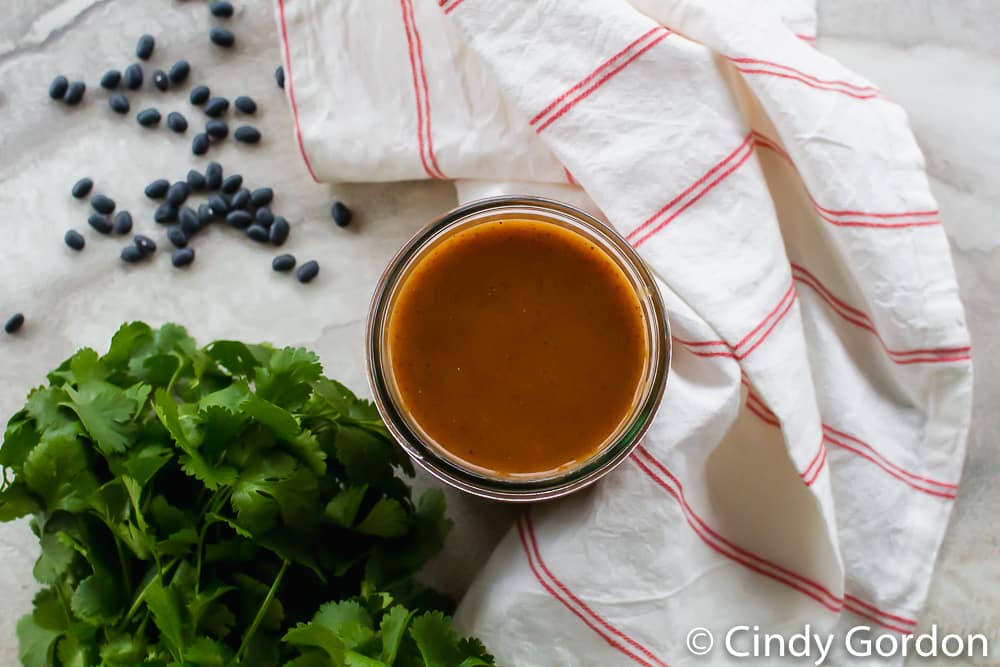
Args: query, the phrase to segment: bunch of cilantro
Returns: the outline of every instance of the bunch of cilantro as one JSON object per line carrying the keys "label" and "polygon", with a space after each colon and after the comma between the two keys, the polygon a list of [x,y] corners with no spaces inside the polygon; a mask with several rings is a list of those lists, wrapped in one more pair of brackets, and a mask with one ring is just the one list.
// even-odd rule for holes
{"label": "bunch of cilantro", "polygon": [[494,664],[478,640],[458,640],[450,625],[446,598],[418,585],[413,576],[440,548],[450,527],[440,492],[428,492],[416,503],[398,473],[414,474],[409,460],[391,441],[374,407],[323,375],[317,356],[306,350],[219,340],[200,349],[181,327],[169,324],[155,330],[141,322],[121,326],[104,356],[84,347],[47,376],[50,385],[32,390],[23,409],[9,421],[0,450],[0,521],[29,515],[42,549],[33,573],[43,587],[18,625],[21,662],[30,667],[116,665],[236,665],[470,667]]}

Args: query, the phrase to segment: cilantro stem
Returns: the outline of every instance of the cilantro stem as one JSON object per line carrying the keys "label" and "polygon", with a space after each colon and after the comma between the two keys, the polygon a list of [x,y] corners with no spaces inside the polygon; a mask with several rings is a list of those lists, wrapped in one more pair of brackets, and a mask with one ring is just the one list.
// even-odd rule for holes
{"label": "cilantro stem", "polygon": [[120,564],[123,581],[128,597],[132,597],[133,591],[131,580],[125,555],[121,541],[115,534],[113,537],[118,557]]}
{"label": "cilantro stem", "polygon": [[282,564],[269,590],[257,612],[249,628],[245,634],[237,653],[235,661],[238,665],[241,662],[251,640],[276,594],[281,581],[289,564],[288,560],[283,559]]}
{"label": "cilantro stem", "polygon": [[179,562],[180,558],[176,557],[164,568],[158,567],[157,575],[153,577],[139,593],[135,598],[129,610],[121,622],[120,626],[126,625],[132,617],[140,608],[150,585],[154,582],[163,580],[169,570]]}

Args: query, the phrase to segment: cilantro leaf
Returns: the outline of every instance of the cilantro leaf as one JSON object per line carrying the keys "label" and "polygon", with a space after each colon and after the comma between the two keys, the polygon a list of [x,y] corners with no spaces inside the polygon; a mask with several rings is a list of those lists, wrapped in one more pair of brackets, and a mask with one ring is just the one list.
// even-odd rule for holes
{"label": "cilantro leaf", "polygon": [[23,479],[29,488],[42,499],[43,505],[48,511],[63,510],[70,512],[84,512],[89,508],[91,495],[97,490],[98,482],[89,462],[83,444],[74,439],[41,441],[29,454],[24,464]]}
{"label": "cilantro leaf", "polygon": [[390,538],[399,537],[406,534],[409,528],[409,514],[407,510],[399,501],[389,498],[381,498],[374,506],[368,514],[354,529],[359,532],[384,538]]}
{"label": "cilantro leaf", "polygon": [[61,632],[42,628],[36,624],[30,613],[21,617],[17,624],[17,634],[19,642],[19,658],[24,667],[47,667],[53,664],[54,644],[57,638],[61,636]]}
{"label": "cilantro leaf", "polygon": [[80,385],[79,392],[68,386],[64,388],[69,400],[61,404],[75,412],[101,451],[106,455],[124,452],[130,440],[130,436],[133,430],[131,420],[136,408],[135,401],[127,396],[121,389],[93,380],[88,380]]}
{"label": "cilantro leaf", "polygon": [[123,593],[120,585],[115,578],[107,573],[95,573],[83,579],[77,587],[71,600],[71,609],[77,617],[95,625],[113,624],[123,611],[124,604]]}

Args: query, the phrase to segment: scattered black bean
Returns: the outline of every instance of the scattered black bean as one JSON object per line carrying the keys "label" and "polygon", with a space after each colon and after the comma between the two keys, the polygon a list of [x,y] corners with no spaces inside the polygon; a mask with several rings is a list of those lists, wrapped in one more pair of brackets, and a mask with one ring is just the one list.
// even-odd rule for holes
{"label": "scattered black bean", "polygon": [[61,100],[65,95],[69,86],[69,82],[66,76],[62,75],[57,75],[50,84],[48,91],[48,96],[54,100]]}
{"label": "scattered black bean", "polygon": [[289,224],[283,216],[276,217],[269,230],[269,239],[272,245],[279,246],[283,245],[289,236],[290,228]]}
{"label": "scattered black bean", "polygon": [[283,66],[279,65],[276,69],[274,75],[277,86],[281,89],[284,89],[285,85],[285,75],[284,71]]}
{"label": "scattered black bean", "polygon": [[229,103],[228,99],[220,96],[216,96],[211,98],[205,105],[203,109],[206,114],[211,117],[219,117],[226,113],[229,107]]}
{"label": "scattered black bean", "polygon": [[185,181],[177,181],[170,186],[166,196],[166,201],[173,206],[178,207],[184,203],[190,194],[190,188]]}
{"label": "scattered black bean", "polygon": [[223,171],[221,165],[215,161],[208,163],[205,170],[206,184],[207,189],[212,190],[216,190],[220,188],[222,184]]}
{"label": "scattered black bean", "polygon": [[130,263],[137,263],[147,256],[139,246],[135,245],[128,245],[123,248],[120,254],[120,258],[125,262]]}
{"label": "scattered black bean", "polygon": [[136,247],[138,247],[144,256],[147,256],[154,253],[157,248],[156,244],[150,237],[143,235],[135,235],[133,239]]}
{"label": "scattered black bean", "polygon": [[255,189],[251,194],[251,200],[254,206],[260,207],[270,204],[273,199],[274,194],[273,189],[266,187]]}
{"label": "scattered black bean", "polygon": [[110,90],[117,88],[121,81],[122,75],[120,71],[116,69],[110,69],[103,74],[100,80],[100,86],[105,89]]}
{"label": "scattered black bean", "polygon": [[213,27],[210,31],[209,35],[212,42],[219,46],[226,48],[232,47],[235,42],[235,35],[230,31],[226,29],[217,27]]}
{"label": "scattered black bean", "polygon": [[81,81],[75,81],[70,83],[62,100],[67,104],[72,106],[79,104],[83,99],[86,89],[85,83]]}
{"label": "scattered black bean", "polygon": [[167,229],[167,236],[169,241],[177,248],[182,248],[187,246],[188,242],[188,237],[180,227],[175,226]]}
{"label": "scattered black bean", "polygon": [[189,265],[194,261],[195,255],[194,250],[189,247],[185,247],[174,250],[171,257],[172,262],[175,267],[181,267]]}
{"label": "scattered black bean", "polygon": [[272,262],[272,267],[274,271],[285,272],[289,271],[295,266],[296,260],[294,256],[290,254],[283,254],[275,257]]}
{"label": "scattered black bean", "polygon": [[245,125],[239,127],[234,131],[233,135],[236,140],[239,141],[250,144],[255,144],[259,142],[261,138],[261,132],[254,127]]}
{"label": "scattered black bean", "polygon": [[137,122],[144,127],[152,127],[159,124],[161,120],[161,114],[156,108],[149,108],[139,112],[136,117]]}
{"label": "scattered black bean", "polygon": [[100,213],[92,213],[88,218],[88,224],[95,230],[102,234],[109,234],[113,229],[113,223],[107,215]]}
{"label": "scattered black bean", "polygon": [[135,55],[142,60],[148,60],[154,51],[155,45],[155,41],[152,35],[146,34],[142,34],[138,40]]}
{"label": "scattered black bean", "polygon": [[217,17],[226,18],[233,16],[234,10],[233,6],[230,2],[219,0],[221,1],[210,2],[209,9],[212,14]]}
{"label": "scattered black bean", "polygon": [[210,98],[210,89],[204,85],[199,85],[191,90],[189,98],[191,104],[199,106],[205,103]]}
{"label": "scattered black bean", "polygon": [[257,106],[254,100],[248,96],[239,96],[235,98],[234,103],[235,108],[241,112],[247,114],[254,114],[257,110]]}
{"label": "scattered black bean", "polygon": [[192,169],[187,172],[186,180],[191,190],[195,192],[205,191],[206,187],[206,177],[201,173],[194,169]]}
{"label": "scattered black bean", "polygon": [[76,251],[81,251],[85,246],[85,240],[84,236],[74,229],[69,229],[64,236],[64,240],[67,246]]}
{"label": "scattered black bean", "polygon": [[348,226],[352,219],[352,211],[340,201],[335,201],[331,208],[331,215],[336,225],[343,228]]}
{"label": "scattered black bean", "polygon": [[301,283],[307,283],[313,280],[319,273],[319,264],[314,260],[310,260],[299,267],[296,273],[297,280]]}
{"label": "scattered black bean", "polygon": [[227,214],[226,219],[227,223],[231,226],[238,229],[246,229],[251,225],[253,218],[249,212],[244,210],[232,210]]}
{"label": "scattered black bean", "polygon": [[262,243],[267,243],[269,240],[269,233],[267,228],[258,224],[251,224],[246,231],[247,236],[253,240]]}
{"label": "scattered black bean", "polygon": [[208,200],[208,205],[214,218],[219,219],[224,219],[229,211],[228,202],[220,195],[213,195]]}
{"label": "scattered black bean", "polygon": [[160,199],[165,197],[170,187],[170,183],[165,179],[157,179],[146,186],[144,192],[147,197],[151,199]]}
{"label": "scattered black bean", "polygon": [[208,135],[202,132],[195,135],[192,141],[192,153],[196,155],[203,155],[209,150],[210,142]]}
{"label": "scattered black bean", "polygon": [[140,88],[143,82],[143,71],[141,65],[137,63],[134,63],[125,68],[123,76],[126,89],[134,90]]}
{"label": "scattered black bean", "polygon": [[242,186],[243,177],[238,174],[234,174],[225,178],[221,185],[221,191],[227,194],[231,194],[237,191]]}
{"label": "scattered black bean", "polygon": [[188,206],[184,206],[179,210],[178,217],[180,223],[180,227],[187,235],[191,236],[200,231],[201,225],[198,215],[195,210]]}
{"label": "scattered black bean", "polygon": [[164,203],[157,207],[154,213],[154,221],[161,224],[167,224],[176,221],[178,212],[176,207],[168,203]]}
{"label": "scattered black bean", "polygon": [[266,228],[270,227],[274,223],[275,217],[270,209],[263,207],[257,209],[255,213],[255,222],[260,225]]}
{"label": "scattered black bean", "polygon": [[116,205],[114,200],[102,194],[95,194],[91,200],[91,204],[95,211],[104,214],[109,214],[113,212]]}
{"label": "scattered black bean", "polygon": [[212,210],[209,204],[203,203],[198,206],[197,215],[199,223],[199,227],[202,228],[207,225],[210,224],[214,217]]}
{"label": "scattered black bean", "polygon": [[121,114],[127,114],[131,108],[127,97],[121,93],[114,93],[109,96],[108,101],[109,105],[114,112]]}
{"label": "scattered black bean", "polygon": [[130,213],[126,210],[121,210],[114,216],[113,223],[113,231],[117,234],[123,235],[131,232],[133,225],[133,219]]}
{"label": "scattered black bean", "polygon": [[170,68],[169,73],[170,82],[175,85],[179,85],[185,82],[190,74],[191,68],[189,62],[182,59],[173,64]]}
{"label": "scattered black bean", "polygon": [[222,139],[226,137],[229,131],[228,124],[224,121],[220,119],[212,119],[207,122],[205,128],[205,132],[210,136],[217,139]]}
{"label": "scattered black bean", "polygon": [[4,327],[4,331],[8,334],[13,334],[20,330],[25,322],[25,316],[21,313],[16,313],[6,320]]}
{"label": "scattered black bean", "polygon": [[248,209],[250,202],[250,194],[249,190],[245,188],[242,188],[234,194],[230,201],[230,209]]}
{"label": "scattered black bean", "polygon": [[152,82],[157,89],[164,92],[168,90],[170,86],[168,75],[162,69],[155,69],[152,74]]}
{"label": "scattered black bean", "polygon": [[173,131],[177,133],[185,133],[188,127],[188,122],[184,116],[178,112],[174,111],[167,114],[167,126]]}
{"label": "scattered black bean", "polygon": [[89,195],[93,187],[93,180],[85,177],[78,180],[72,187],[71,193],[74,198],[82,199]]}

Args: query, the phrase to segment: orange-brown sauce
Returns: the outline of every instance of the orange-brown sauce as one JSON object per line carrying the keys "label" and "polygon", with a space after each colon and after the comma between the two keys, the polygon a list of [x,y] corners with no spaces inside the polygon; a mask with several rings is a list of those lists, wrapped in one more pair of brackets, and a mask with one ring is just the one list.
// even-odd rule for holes
{"label": "orange-brown sauce", "polygon": [[630,413],[642,378],[648,348],[640,303],[626,276],[606,252],[582,235],[543,221],[509,219],[487,222],[456,233],[428,251],[402,281],[390,310],[388,322],[389,367],[405,411],[436,444],[470,466],[504,475],[539,473],[565,468],[594,454]]}

